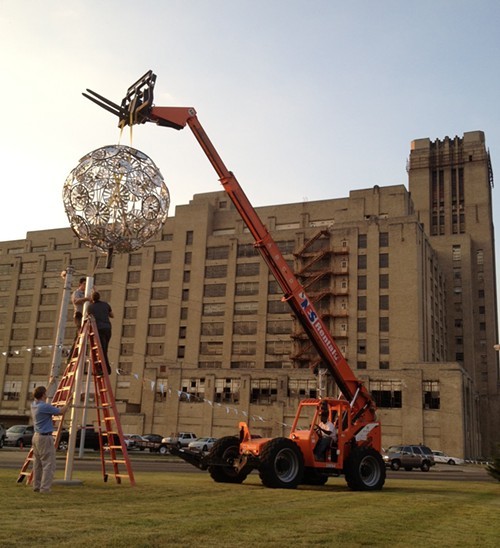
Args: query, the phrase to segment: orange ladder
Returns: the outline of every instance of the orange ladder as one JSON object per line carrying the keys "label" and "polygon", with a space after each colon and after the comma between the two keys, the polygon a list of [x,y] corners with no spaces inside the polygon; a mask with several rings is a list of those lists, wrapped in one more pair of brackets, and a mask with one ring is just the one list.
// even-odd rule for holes
{"label": "orange ladder", "polygon": [[[85,368],[87,341],[90,347],[90,362],[89,367],[94,381],[96,410],[99,424],[99,441],[102,473],[105,483],[108,478],[107,466],[111,465],[117,483],[121,483],[122,477],[128,477],[132,485],[136,485],[123,434],[107,369],[105,365],[105,359],[94,318],[90,316],[83,324],[78,334],[67,366],[54,395],[52,405],[56,407],[63,407],[72,396],[74,392],[76,373],[79,367]],[[29,485],[32,480],[33,447],[31,448],[18,476],[17,482],[21,483],[27,476]],[[54,437],[54,445],[58,448],[64,421],[64,414],[53,416],[55,428]],[[119,465],[126,465],[126,474],[120,471]]]}

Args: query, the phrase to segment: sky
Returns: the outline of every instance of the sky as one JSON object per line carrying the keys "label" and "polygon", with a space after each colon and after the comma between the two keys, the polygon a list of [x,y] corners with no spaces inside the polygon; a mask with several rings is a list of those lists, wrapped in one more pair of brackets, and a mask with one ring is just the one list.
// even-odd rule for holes
{"label": "sky", "polygon": [[[146,123],[120,135],[116,118],[80,95],[87,87],[119,104],[128,87],[151,68],[156,75],[155,106],[192,106],[226,165],[236,176],[254,206],[347,197],[350,190],[407,183],[406,165],[412,139],[462,136],[466,131],[484,130],[494,172],[500,174],[500,3],[496,0],[421,0],[410,2],[395,0],[223,0],[0,0],[0,151],[2,206],[0,241],[25,239],[27,232],[69,226],[62,200],[62,188],[68,175],[86,153],[106,145],[119,143],[139,149],[154,161],[162,173],[171,196],[170,216],[175,214],[175,206],[188,203],[194,194],[222,190],[216,174],[188,128],[178,131]],[[494,211],[500,211],[500,197],[494,188]]]}

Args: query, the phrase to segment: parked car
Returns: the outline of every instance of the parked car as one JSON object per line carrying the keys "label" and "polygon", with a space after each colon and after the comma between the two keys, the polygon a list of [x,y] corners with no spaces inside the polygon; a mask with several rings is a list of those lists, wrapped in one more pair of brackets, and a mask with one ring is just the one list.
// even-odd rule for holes
{"label": "parked car", "polygon": [[138,448],[137,443],[137,442],[141,441],[145,441],[144,437],[137,434],[124,434],[124,440],[128,449],[134,449]]}
{"label": "parked car", "polygon": [[419,468],[425,472],[429,471],[431,466],[435,465],[434,455],[429,447],[422,445],[396,445],[388,448],[383,456],[386,467],[389,467],[393,470],[399,470],[401,467],[410,472],[414,468]]}
{"label": "parked car", "polygon": [[[87,426],[85,429],[85,436],[84,449],[92,449],[96,451],[100,450],[99,436],[98,432],[94,430],[93,426]],[[68,449],[69,435],[69,431],[65,429],[61,433],[57,449],[60,451],[65,451]],[[79,449],[80,444],[82,429],[80,428],[76,434],[76,440],[75,447]]]}
{"label": "parked car", "polygon": [[463,459],[456,457],[450,457],[445,452],[433,450],[434,459],[437,464],[462,465],[466,462]]}
{"label": "parked car", "polygon": [[34,433],[34,427],[29,425],[15,425],[7,429],[5,438],[4,443],[7,446],[14,446],[18,447],[23,446],[30,446],[32,442],[32,438]]}
{"label": "parked car", "polygon": [[213,446],[217,438],[211,437],[201,437],[194,441],[192,441],[188,444],[188,448],[195,451],[206,452],[210,450]]}
{"label": "parked car", "polygon": [[[156,452],[161,451],[163,436],[156,434],[147,434],[143,436],[142,435],[142,439],[136,439],[135,445],[141,451],[143,451],[148,448],[150,452]],[[166,453],[166,447],[165,450]]]}
{"label": "parked car", "polygon": [[2,448],[4,444],[4,442],[6,435],[6,430],[3,424],[0,424],[0,448]]}

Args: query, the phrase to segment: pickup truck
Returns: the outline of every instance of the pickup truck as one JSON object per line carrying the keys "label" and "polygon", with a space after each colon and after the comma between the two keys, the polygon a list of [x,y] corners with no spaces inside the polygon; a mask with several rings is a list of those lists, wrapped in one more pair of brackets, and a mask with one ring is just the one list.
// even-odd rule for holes
{"label": "pickup truck", "polygon": [[189,443],[195,441],[198,437],[192,432],[180,432],[176,433],[172,433],[170,437],[163,438],[162,443],[166,446],[167,450],[174,448],[178,449],[188,447]]}

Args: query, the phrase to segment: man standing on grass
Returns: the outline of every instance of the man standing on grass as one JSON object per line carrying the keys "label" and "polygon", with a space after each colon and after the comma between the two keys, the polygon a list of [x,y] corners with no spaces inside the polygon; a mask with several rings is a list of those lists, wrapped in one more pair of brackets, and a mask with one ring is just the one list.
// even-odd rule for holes
{"label": "man standing on grass", "polygon": [[34,428],[34,433],[32,441],[33,455],[33,492],[49,493],[51,488],[55,471],[56,461],[56,452],[53,437],[53,428],[52,415],[64,414],[70,405],[70,400],[65,406],[58,408],[46,403],[47,391],[44,386],[37,386],[34,391],[34,400],[31,406]]}

